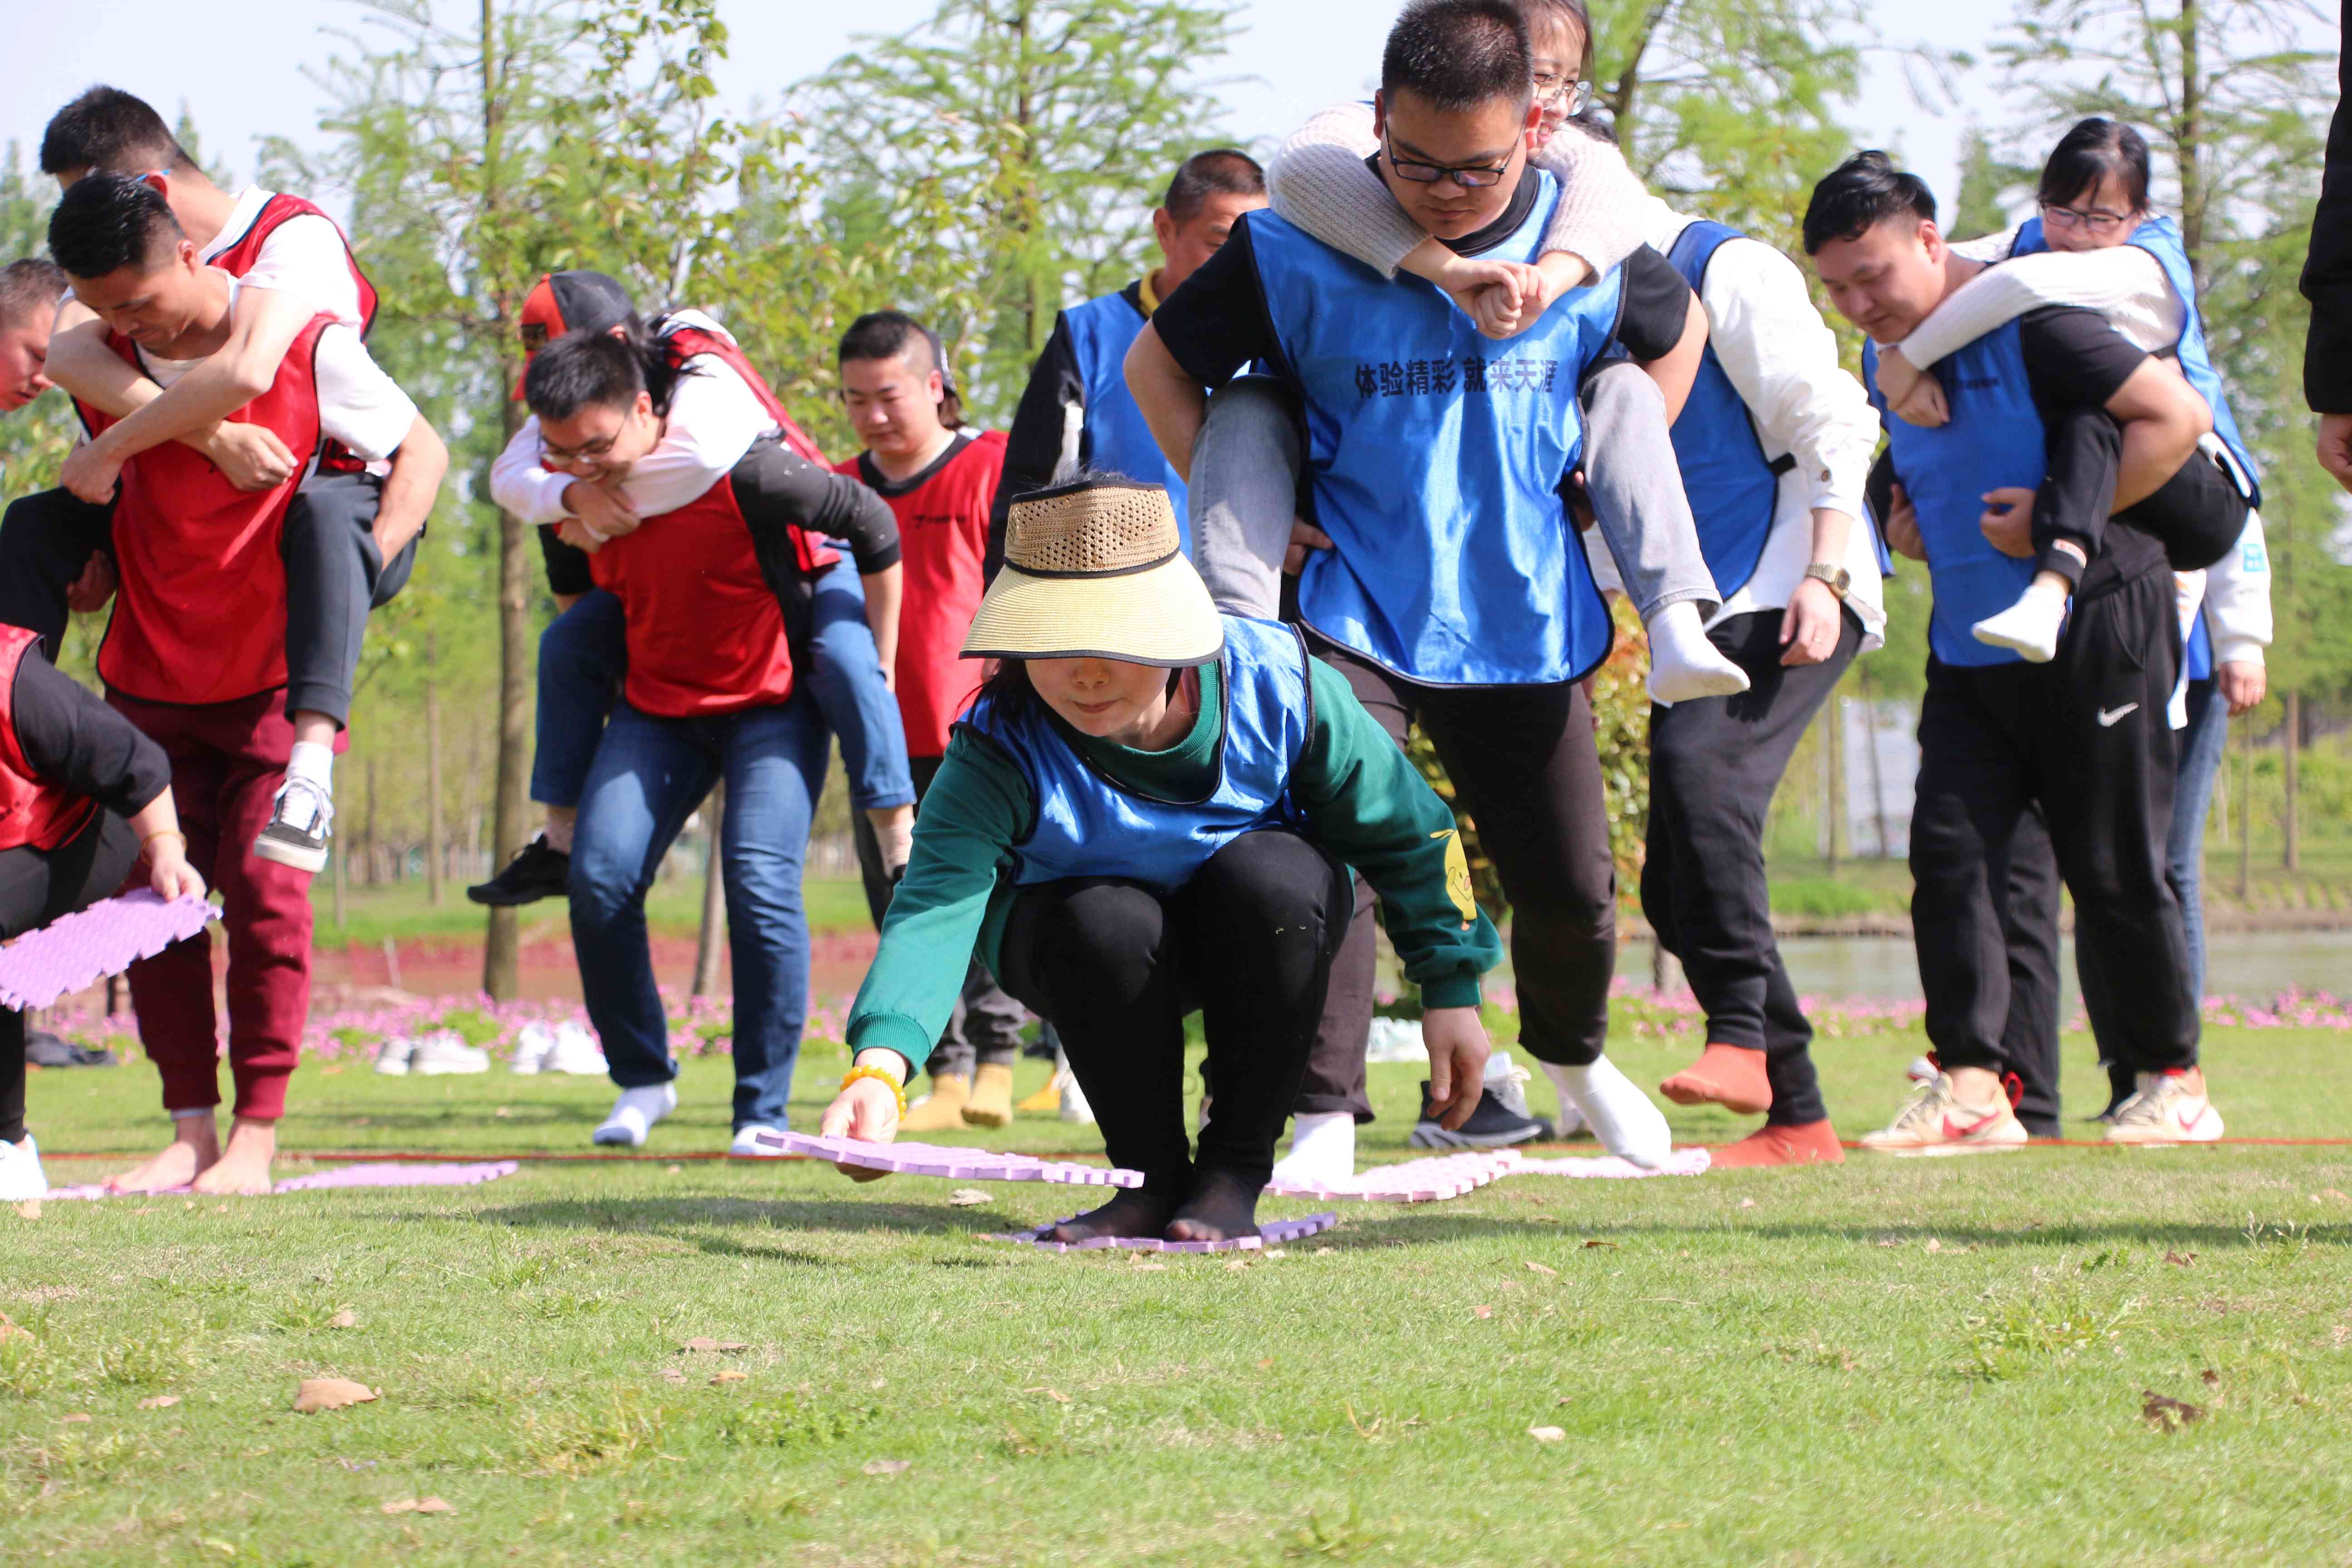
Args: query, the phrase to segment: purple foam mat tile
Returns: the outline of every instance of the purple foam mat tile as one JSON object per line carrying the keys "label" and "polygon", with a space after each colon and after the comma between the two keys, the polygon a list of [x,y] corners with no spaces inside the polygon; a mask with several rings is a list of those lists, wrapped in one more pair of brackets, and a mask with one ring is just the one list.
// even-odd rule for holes
{"label": "purple foam mat tile", "polygon": [[143,958],[152,958],[183,938],[194,936],[221,912],[204,899],[160,899],[152,888],[142,888],[116,899],[105,899],[25,934],[0,950],[0,1005],[22,1011],[48,1005],[59,997],[125,970]]}
{"label": "purple foam mat tile", "polygon": [[1708,1150],[1695,1146],[1675,1150],[1660,1167],[1644,1169],[1617,1156],[1579,1157],[1522,1161],[1512,1173],[1553,1175],[1586,1179],[1643,1179],[1673,1175],[1692,1176],[1705,1173],[1712,1163]]}
{"label": "purple foam mat tile", "polygon": [[[272,1195],[308,1191],[363,1188],[383,1189],[477,1185],[517,1173],[520,1164],[514,1160],[470,1163],[382,1163],[350,1165],[281,1181],[272,1187]],[[50,1189],[46,1197],[63,1200],[190,1195],[194,1189],[184,1185],[149,1194],[113,1194],[99,1184],[80,1184]]]}
{"label": "purple foam mat tile", "polygon": [[1261,1249],[1269,1246],[1278,1246],[1325,1232],[1337,1225],[1339,1216],[1334,1211],[1294,1220],[1275,1221],[1261,1225],[1259,1236],[1215,1241],[1177,1242],[1157,1237],[1099,1237],[1074,1244],[1046,1239],[1055,1226],[1067,1222],[1067,1218],[1021,1232],[992,1234],[984,1238],[1027,1246],[1040,1251],[1055,1252],[1109,1250],[1194,1254]]}
{"label": "purple foam mat tile", "polygon": [[1460,1196],[1522,1168],[1523,1156],[1515,1148],[1463,1152],[1370,1167],[1356,1174],[1348,1183],[1315,1187],[1273,1186],[1268,1191],[1278,1195],[1410,1203],[1442,1201]]}
{"label": "purple foam mat tile", "polygon": [[939,1146],[911,1142],[879,1143],[853,1139],[764,1131],[756,1135],[764,1146],[783,1152],[895,1173],[961,1180],[1036,1182],[1086,1185],[1139,1186],[1144,1177],[1138,1172],[958,1147]]}

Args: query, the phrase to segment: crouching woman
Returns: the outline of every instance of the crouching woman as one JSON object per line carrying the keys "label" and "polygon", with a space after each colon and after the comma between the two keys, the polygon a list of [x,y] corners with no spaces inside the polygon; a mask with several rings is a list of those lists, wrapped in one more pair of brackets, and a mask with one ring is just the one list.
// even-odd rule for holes
{"label": "crouching woman", "polygon": [[[1055,1026],[1115,1163],[1144,1173],[1144,1184],[1059,1227],[1058,1240],[1133,1236],[1209,1241],[1256,1234],[1255,1209],[1302,1075],[1351,907],[1350,865],[1384,900],[1387,932],[1423,999],[1433,1092],[1446,1127],[1457,1126],[1477,1103],[1488,1043],[1478,1016],[1479,975],[1499,959],[1498,935],[1475,902],[1451,814],[1348,689],[1286,626],[1219,615],[1182,549],[1166,491],[1116,477],[1095,477],[1019,499],[1011,510],[1003,563],[965,639],[963,657],[1002,661],[951,741],[916,827],[913,856],[849,1020],[854,1065],[822,1124],[826,1134],[887,1142],[896,1132],[906,1077],[930,1051],[974,949],[1010,993]],[[1184,1121],[1185,1016],[1202,1012],[1214,1110],[1192,1149]]]}

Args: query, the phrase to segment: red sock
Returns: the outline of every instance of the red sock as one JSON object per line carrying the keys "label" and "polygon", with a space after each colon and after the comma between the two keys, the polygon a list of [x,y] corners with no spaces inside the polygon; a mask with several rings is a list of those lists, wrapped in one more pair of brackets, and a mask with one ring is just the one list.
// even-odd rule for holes
{"label": "red sock", "polygon": [[1796,1126],[1766,1125],[1748,1137],[1711,1153],[1710,1169],[1755,1168],[1817,1163],[1832,1164],[1843,1163],[1844,1155],[1831,1122],[1825,1120]]}
{"label": "red sock", "polygon": [[1664,1080],[1660,1090],[1669,1100],[1683,1105],[1717,1104],[1741,1116],[1767,1111],[1773,1102],[1762,1050],[1710,1041],[1696,1064]]}

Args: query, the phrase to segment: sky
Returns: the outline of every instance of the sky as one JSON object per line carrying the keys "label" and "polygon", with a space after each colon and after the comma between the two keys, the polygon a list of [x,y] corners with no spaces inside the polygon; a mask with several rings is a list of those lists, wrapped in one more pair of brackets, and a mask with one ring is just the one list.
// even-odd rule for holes
{"label": "sky", "polygon": [[[0,97],[0,143],[17,142],[29,167],[48,113],[87,85],[102,79],[147,98],[172,119],[184,103],[194,117],[207,163],[225,163],[242,179],[254,172],[257,139],[274,133],[313,144],[325,96],[303,73],[336,53],[356,53],[349,36],[365,14],[352,0],[243,0],[234,28],[188,26],[185,0],[81,0],[76,5],[0,0],[0,28],[9,52],[8,91]],[[1397,7],[1393,0],[1250,0],[1242,12],[1246,30],[1212,76],[1251,77],[1220,89],[1229,110],[1224,130],[1239,138],[1278,135],[1334,100],[1364,94],[1376,73],[1381,42]],[[850,47],[852,32],[897,32],[930,13],[934,0],[864,0],[853,8],[833,0],[720,0],[732,41],[720,82],[730,107],[741,110],[762,100],[773,104],[786,85],[820,68]],[[1919,108],[1895,68],[1876,68],[1850,120],[1874,142],[1899,148],[1941,194],[1954,189],[1963,120]],[[1874,8],[1885,45],[1922,41],[1979,52],[2008,7],[1886,0]],[[439,0],[453,20],[471,12]]]}

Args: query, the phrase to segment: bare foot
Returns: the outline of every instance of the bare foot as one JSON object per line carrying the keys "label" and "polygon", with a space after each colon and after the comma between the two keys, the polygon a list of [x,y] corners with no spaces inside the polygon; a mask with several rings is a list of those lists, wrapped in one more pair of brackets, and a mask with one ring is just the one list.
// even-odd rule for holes
{"label": "bare foot", "polygon": [[195,1192],[212,1195],[264,1195],[271,1190],[271,1166],[276,1148],[276,1122],[237,1119],[234,1122],[226,1147],[217,1161],[195,1177],[193,1185]]}
{"label": "bare foot", "polygon": [[216,1129],[212,1114],[174,1119],[174,1140],[163,1152],[140,1166],[106,1180],[105,1190],[118,1194],[151,1194],[187,1185],[221,1158]]}

